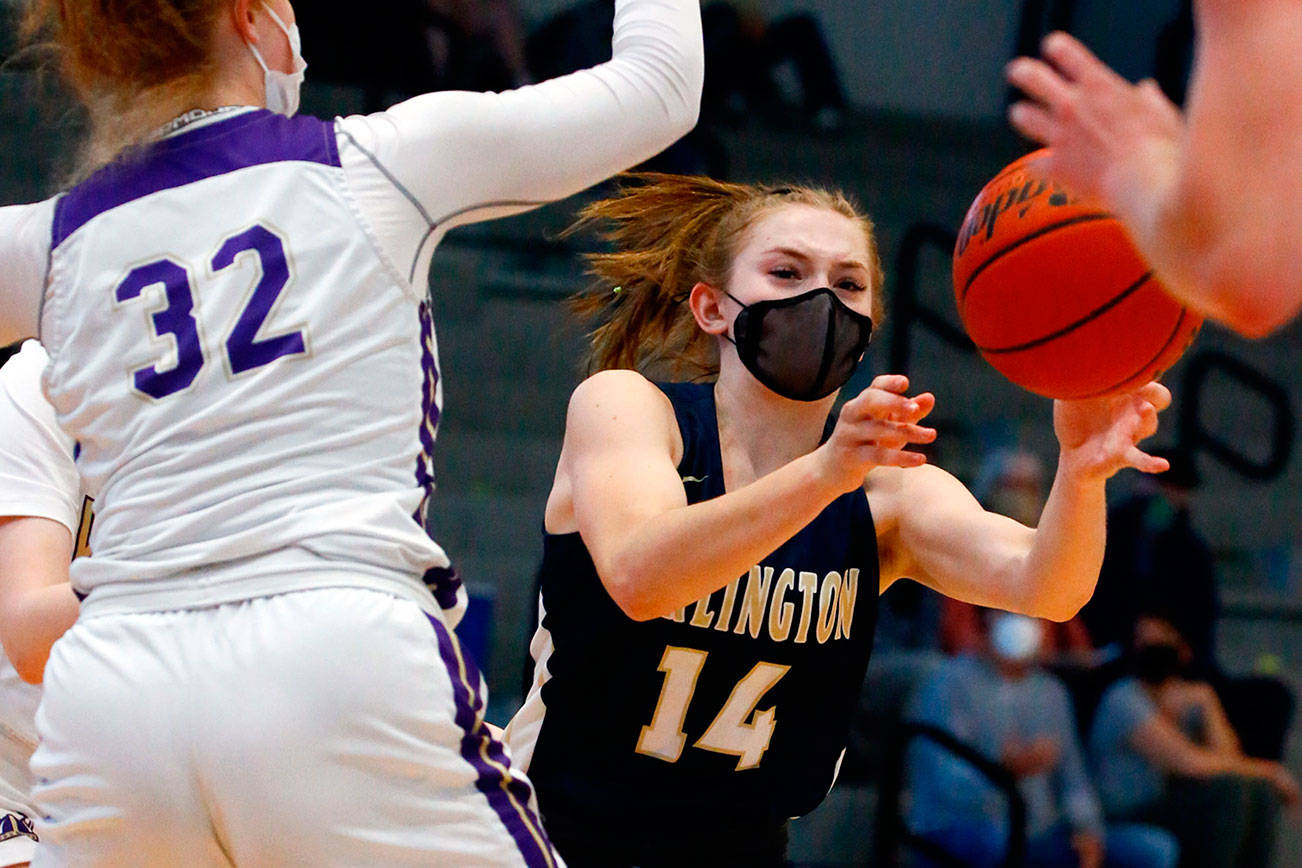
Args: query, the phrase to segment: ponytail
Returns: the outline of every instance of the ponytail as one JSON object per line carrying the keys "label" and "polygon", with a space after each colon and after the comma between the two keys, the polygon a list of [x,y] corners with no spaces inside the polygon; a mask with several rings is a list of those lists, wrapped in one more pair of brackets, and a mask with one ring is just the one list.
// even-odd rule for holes
{"label": "ponytail", "polygon": [[26,45],[44,44],[56,50],[60,75],[89,113],[92,135],[83,160],[87,171],[107,161],[124,149],[144,141],[154,129],[192,106],[193,97],[207,85],[214,69],[210,45],[217,20],[226,5],[220,0],[29,0],[20,34]]}

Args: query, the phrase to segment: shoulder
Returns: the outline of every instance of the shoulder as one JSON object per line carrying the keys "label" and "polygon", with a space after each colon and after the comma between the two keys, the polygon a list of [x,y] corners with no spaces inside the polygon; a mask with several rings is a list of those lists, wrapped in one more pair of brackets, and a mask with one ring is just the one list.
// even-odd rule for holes
{"label": "shoulder", "polygon": [[19,352],[10,358],[0,369],[0,388],[17,404],[30,412],[34,409],[45,410],[49,406],[42,393],[41,378],[49,360],[46,352],[39,342],[31,339],[23,343]]}
{"label": "shoulder", "polygon": [[571,396],[567,412],[566,441],[581,448],[586,444],[607,448],[620,444],[611,442],[611,438],[618,438],[625,444],[663,441],[675,452],[681,452],[681,440],[673,404],[663,390],[638,372],[629,370],[606,370],[593,375],[579,384]]}
{"label": "shoulder", "polygon": [[635,371],[619,369],[601,371],[589,377],[578,385],[572,394],[569,405],[571,412],[590,413],[648,410],[666,413],[672,416],[672,405],[666,393],[640,373]]}
{"label": "shoulder", "polygon": [[1141,723],[1158,712],[1154,702],[1137,679],[1128,677],[1118,681],[1106,690],[1100,702],[1096,718],[1101,721],[1111,718],[1121,724],[1123,729],[1129,728]]}

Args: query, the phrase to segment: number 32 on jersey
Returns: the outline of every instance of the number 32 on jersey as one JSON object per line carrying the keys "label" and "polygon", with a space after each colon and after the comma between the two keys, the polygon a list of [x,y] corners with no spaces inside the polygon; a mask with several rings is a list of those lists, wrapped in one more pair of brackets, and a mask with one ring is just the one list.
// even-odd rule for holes
{"label": "number 32 on jersey", "polygon": [[[233,267],[242,256],[252,256],[260,273],[239,317],[224,343],[227,368],[232,376],[266,365],[279,357],[306,353],[305,333],[296,330],[270,337],[258,337],[265,321],[273,312],[281,292],[292,279],[283,239],[265,226],[257,225],[225,239],[207,266],[211,275]],[[154,364],[132,371],[135,390],[157,401],[188,388],[195,380],[206,361],[200,334],[200,325],[195,316],[194,274],[205,272],[167,258],[133,268],[115,290],[114,297],[119,306],[137,301],[147,287],[162,286],[165,305],[149,314],[155,337],[171,336],[175,346],[175,365],[161,370]]]}
{"label": "number 32 on jersey", "polygon": [[[736,685],[716,717],[694,744],[698,748],[738,757],[736,770],[741,771],[757,767],[769,745],[776,723],[776,707],[760,711],[754,710],[764,695],[786,674],[790,667],[759,661]],[[709,652],[667,645],[658,669],[664,673],[664,683],[650,724],[642,727],[635,752],[673,763],[680,758],[688,737],[683,728],[696,684]]]}

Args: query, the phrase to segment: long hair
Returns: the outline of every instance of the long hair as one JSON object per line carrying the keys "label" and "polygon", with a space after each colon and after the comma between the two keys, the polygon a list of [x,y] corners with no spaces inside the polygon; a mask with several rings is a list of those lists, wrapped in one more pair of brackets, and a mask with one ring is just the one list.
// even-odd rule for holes
{"label": "long hair", "polygon": [[593,285],[571,299],[571,308],[584,320],[595,323],[586,362],[589,373],[612,368],[663,369],[686,378],[708,378],[718,372],[717,343],[697,326],[687,301],[693,286],[700,281],[716,287],[725,287],[743,234],[765,212],[784,205],[803,204],[833,211],[857,222],[863,230],[870,251],[874,320],[880,322],[882,271],[872,223],[841,192],[805,186],[793,187],[729,183],[696,176],[644,173],[623,176],[626,183],[615,196],[587,204],[569,231],[598,226],[599,236],[613,245],[613,251],[586,255]]}
{"label": "long hair", "polygon": [[90,135],[81,160],[83,174],[106,162],[125,149],[144,141],[157,127],[193,106],[193,98],[208,84],[214,71],[211,43],[217,19],[226,5],[218,0],[29,0],[20,31],[23,44],[53,49],[60,76],[89,114]]}

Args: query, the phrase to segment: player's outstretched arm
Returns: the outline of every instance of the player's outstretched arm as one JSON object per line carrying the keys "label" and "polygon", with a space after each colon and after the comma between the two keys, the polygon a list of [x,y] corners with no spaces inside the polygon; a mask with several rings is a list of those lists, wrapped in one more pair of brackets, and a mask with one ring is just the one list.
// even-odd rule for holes
{"label": "player's outstretched arm", "polygon": [[1124,466],[1150,473],[1169,469],[1166,461],[1143,453],[1136,444],[1157,430],[1157,414],[1171,403],[1168,390],[1152,382],[1134,393],[1113,397],[1055,404],[1055,427],[1061,450],[1056,476],[1037,529],[1032,530],[1007,517],[985,511],[959,481],[933,466],[904,471],[876,470],[867,483],[876,519],[884,529],[883,587],[898,577],[909,576],[944,594],[971,603],[1064,622],[1074,616],[1093,593],[1103,556],[1106,518],[1105,481]]}
{"label": "player's outstretched arm", "polygon": [[699,0],[618,0],[615,11],[612,60],[591,69],[502,93],[439,92],[416,97],[377,115],[345,119],[344,125],[419,202],[440,231],[459,224],[497,217],[568,196],[652,157],[692,129],[698,116],[704,76],[704,59]]}
{"label": "player's outstretched arm", "polygon": [[1045,40],[1042,60],[1021,57],[1009,66],[1009,79],[1032,98],[1011,108],[1011,119],[1019,131],[1055,149],[1050,168],[1068,186],[1099,198],[1122,219],[1169,289],[1196,309],[1250,336],[1264,335],[1291,319],[1302,307],[1302,278],[1295,266],[1302,247],[1296,228],[1302,219],[1302,89],[1302,59],[1293,48],[1302,37],[1302,6],[1285,0],[1203,0],[1198,5],[1199,47],[1186,122],[1151,81],[1133,85],[1116,75],[1074,38],[1057,32]]}
{"label": "player's outstretched arm", "polygon": [[40,517],[17,516],[0,518],[0,638],[6,654],[22,678],[31,683],[41,682],[51,646],[76,621],[79,604],[68,583],[68,565],[72,559],[73,539],[69,529],[57,521]]}
{"label": "player's outstretched arm", "polygon": [[907,378],[879,377],[869,389],[846,405],[831,439],[826,444],[750,484],[713,499],[689,505],[676,467],[683,448],[672,406],[662,392],[636,372],[607,370],[582,383],[572,398],[553,497],[568,493],[575,521],[605,587],[626,615],[641,621],[666,615],[730,583],[803,528],[840,494],[856,489],[871,468],[878,465],[917,466],[924,457],[904,449],[911,443],[931,442],[936,432],[917,424],[935,403],[930,395],[906,398]]}

